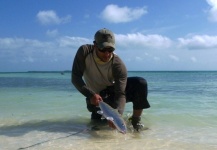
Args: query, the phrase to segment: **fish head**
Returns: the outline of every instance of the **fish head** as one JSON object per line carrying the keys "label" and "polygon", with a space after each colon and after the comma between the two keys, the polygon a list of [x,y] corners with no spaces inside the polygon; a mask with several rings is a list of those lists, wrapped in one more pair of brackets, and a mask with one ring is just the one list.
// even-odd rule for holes
{"label": "fish head", "polygon": [[124,134],[126,134],[127,130],[126,123],[125,125],[124,121],[116,122],[114,120],[113,124],[114,123],[118,131]]}

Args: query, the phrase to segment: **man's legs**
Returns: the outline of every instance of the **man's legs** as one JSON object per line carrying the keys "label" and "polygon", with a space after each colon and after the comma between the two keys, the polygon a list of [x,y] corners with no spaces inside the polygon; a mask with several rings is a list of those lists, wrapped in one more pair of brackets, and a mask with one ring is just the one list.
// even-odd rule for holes
{"label": "man's legs", "polygon": [[140,117],[142,115],[143,109],[134,110],[136,109],[133,110],[133,115],[131,116],[136,117]]}
{"label": "man's legs", "polygon": [[143,110],[150,107],[149,103],[147,99],[148,90],[147,83],[145,79],[140,77],[128,77],[127,81],[126,94],[126,98],[127,102],[132,102],[133,104],[133,114],[131,118],[130,119],[133,126],[136,130],[139,130],[141,127],[141,122],[140,124],[141,117]]}

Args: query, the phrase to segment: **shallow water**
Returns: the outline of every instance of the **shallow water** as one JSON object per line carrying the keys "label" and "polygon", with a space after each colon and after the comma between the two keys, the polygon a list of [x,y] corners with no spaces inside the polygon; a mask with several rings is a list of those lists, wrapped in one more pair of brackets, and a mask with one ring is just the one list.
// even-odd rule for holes
{"label": "shallow water", "polygon": [[[128,124],[128,133],[124,135],[116,131],[111,129],[105,124],[97,124],[90,122],[90,114],[86,109],[85,98],[70,84],[70,73],[61,74],[57,73],[0,73],[0,149],[5,150],[12,150],[22,148],[26,149],[59,150],[76,149],[83,150],[114,149],[112,150],[131,149],[139,150],[146,149],[164,149],[168,150],[179,149],[195,149],[199,150],[210,149],[210,150],[217,149],[217,100],[217,72],[129,72],[129,76],[142,76],[148,81],[149,87],[149,94],[148,98],[151,105],[150,109],[144,110],[142,121],[145,125],[145,129],[139,133],[133,131]],[[128,103],[125,110],[124,115],[125,121],[132,112],[132,104]],[[91,128],[96,125],[98,128]]]}

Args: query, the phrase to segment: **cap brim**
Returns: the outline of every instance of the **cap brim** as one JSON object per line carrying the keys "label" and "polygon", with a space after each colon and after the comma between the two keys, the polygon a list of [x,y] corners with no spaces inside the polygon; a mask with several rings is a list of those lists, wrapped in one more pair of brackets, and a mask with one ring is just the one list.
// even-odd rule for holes
{"label": "cap brim", "polygon": [[108,47],[111,47],[115,49],[115,45],[112,43],[106,42],[102,42],[104,43],[98,44],[98,47],[101,49]]}

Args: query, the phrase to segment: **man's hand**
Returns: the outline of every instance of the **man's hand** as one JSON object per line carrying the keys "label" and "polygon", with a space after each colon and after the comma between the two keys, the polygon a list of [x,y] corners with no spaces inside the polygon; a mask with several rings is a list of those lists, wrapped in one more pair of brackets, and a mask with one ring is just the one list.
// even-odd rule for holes
{"label": "man's hand", "polygon": [[102,97],[98,94],[94,94],[91,98],[90,100],[91,104],[96,105],[94,106],[98,106],[99,105],[99,101],[103,101]]}
{"label": "man's hand", "polygon": [[[92,104],[96,106],[100,105],[99,104],[99,101],[103,101],[102,97],[98,94],[94,94],[93,97],[92,96],[90,100],[91,104]],[[112,121],[108,120],[108,123],[109,127],[114,128],[112,129],[116,129],[116,128]]]}

